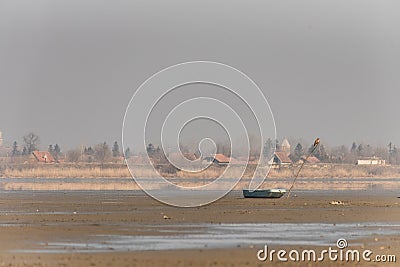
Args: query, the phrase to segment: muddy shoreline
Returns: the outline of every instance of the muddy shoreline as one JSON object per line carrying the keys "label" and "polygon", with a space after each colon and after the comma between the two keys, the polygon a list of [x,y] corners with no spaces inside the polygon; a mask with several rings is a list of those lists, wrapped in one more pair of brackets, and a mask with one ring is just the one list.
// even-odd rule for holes
{"label": "muddy shoreline", "polygon": [[[262,246],[249,244],[230,247],[202,247],[198,248],[140,251],[131,251],[129,247],[119,246],[107,240],[98,243],[110,249],[106,251],[92,252],[83,252],[77,244],[86,244],[90,247],[91,239],[106,236],[125,236],[136,238],[132,244],[136,244],[143,237],[155,236],[164,239],[174,235],[161,229],[178,226],[181,230],[191,225],[250,224],[317,224],[332,225],[332,229],[341,224],[351,224],[356,226],[360,223],[400,225],[400,200],[394,191],[306,191],[296,190],[292,198],[270,199],[243,199],[239,191],[235,191],[213,204],[196,208],[178,208],[167,206],[152,199],[140,191],[61,191],[57,192],[1,191],[0,198],[0,266],[264,266],[273,264],[258,261],[255,253]],[[347,237],[354,247],[373,249],[381,253],[396,254],[400,247],[400,235],[385,235],[383,229],[378,227],[370,230],[365,237]],[[371,263],[352,263],[324,262],[322,266],[378,266]],[[318,245],[305,241],[289,247],[323,249]],[[273,266],[304,266],[304,263],[288,262],[274,262]],[[67,244],[58,251],[50,253],[42,253],[47,249],[51,250],[59,242]],[[380,266],[398,266],[398,263],[381,263]],[[198,232],[198,228],[188,229],[189,233],[194,234]],[[323,231],[317,230],[315,237],[324,235]],[[334,205],[329,203],[339,200],[344,204]],[[275,247],[289,246],[278,242]],[[177,243],[181,237],[177,231]],[[169,218],[164,220],[164,214]]]}

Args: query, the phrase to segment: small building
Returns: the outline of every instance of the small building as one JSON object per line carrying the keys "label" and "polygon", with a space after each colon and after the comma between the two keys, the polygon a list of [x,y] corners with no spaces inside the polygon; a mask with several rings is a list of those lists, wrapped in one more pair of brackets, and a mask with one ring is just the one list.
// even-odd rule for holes
{"label": "small building", "polygon": [[286,152],[278,151],[280,152],[275,152],[274,155],[273,161],[273,165],[285,165],[292,164],[292,162],[288,155],[288,153]]}
{"label": "small building", "polygon": [[32,154],[33,155],[36,162],[43,163],[54,163],[55,161],[52,155],[47,151],[33,151]]}
{"label": "small building", "polygon": [[215,163],[213,164],[222,165],[226,165],[230,163],[230,158],[222,154],[215,154],[215,156],[209,156],[204,158],[205,161]]}
{"label": "small building", "polygon": [[358,159],[356,164],[359,165],[385,165],[386,163],[386,161],[380,158],[376,157],[372,157],[368,158]]}

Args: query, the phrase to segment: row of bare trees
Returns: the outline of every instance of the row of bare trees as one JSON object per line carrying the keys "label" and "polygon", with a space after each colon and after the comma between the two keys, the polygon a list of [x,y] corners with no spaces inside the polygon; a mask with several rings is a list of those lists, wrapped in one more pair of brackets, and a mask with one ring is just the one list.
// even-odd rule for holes
{"label": "row of bare trees", "polygon": [[23,136],[23,145],[21,150],[17,142],[18,141],[14,141],[12,147],[11,156],[17,156],[30,155],[33,151],[38,150],[38,146],[40,142],[40,137],[33,133],[26,134],[28,135]]}
{"label": "row of bare trees", "polygon": [[120,149],[119,145],[116,140],[111,147],[105,142],[101,143],[91,146],[82,146],[79,148],[66,151],[65,160],[68,162],[89,162],[87,163],[97,162],[102,164],[106,162],[115,162],[119,161],[124,158],[131,158],[131,152],[129,147],[122,153]]}
{"label": "row of bare trees", "polygon": [[[53,156],[56,161],[63,160],[69,162],[97,162],[101,163],[114,161],[123,157],[129,158],[131,155],[130,149],[128,147],[123,154],[121,151],[119,145],[116,140],[111,147],[105,142],[97,144],[93,146],[81,146],[80,148],[74,149],[69,150],[64,153],[61,149],[60,145],[56,144],[49,144],[47,151]],[[39,136],[34,133],[30,133],[22,137],[23,143],[21,147],[16,140],[14,141],[10,152],[10,157],[22,157],[31,155],[33,151],[39,150],[40,139]]]}

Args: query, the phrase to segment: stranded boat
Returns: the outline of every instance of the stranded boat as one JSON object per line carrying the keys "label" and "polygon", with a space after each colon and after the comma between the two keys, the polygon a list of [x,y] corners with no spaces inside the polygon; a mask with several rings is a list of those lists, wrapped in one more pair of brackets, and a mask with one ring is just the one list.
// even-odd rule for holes
{"label": "stranded boat", "polygon": [[286,189],[281,188],[277,188],[275,189],[256,189],[258,190],[251,191],[247,189],[243,189],[243,196],[246,198],[279,198],[283,196],[286,192]]}
{"label": "stranded boat", "polygon": [[[287,192],[286,189],[281,188],[278,188],[274,189],[259,189],[252,191],[251,191],[247,189],[243,189],[243,196],[246,198],[280,198]],[[301,165],[294,178],[293,182],[290,187],[288,192],[287,197],[289,197],[292,189],[297,178],[298,178],[299,174],[307,160],[312,154],[316,149],[320,143],[320,139],[318,137],[314,142],[312,150],[311,150],[306,158]]]}

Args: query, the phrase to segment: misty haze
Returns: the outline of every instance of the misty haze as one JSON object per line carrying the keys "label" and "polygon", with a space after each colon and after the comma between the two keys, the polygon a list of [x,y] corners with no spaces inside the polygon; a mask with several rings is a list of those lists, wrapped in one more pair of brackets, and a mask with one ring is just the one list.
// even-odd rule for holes
{"label": "misty haze", "polygon": [[398,267],[400,242],[400,108],[400,1],[339,0],[329,1],[307,0],[238,1],[82,0],[0,0],[0,266],[167,266],[347,266],[351,267],[372,266]]}

